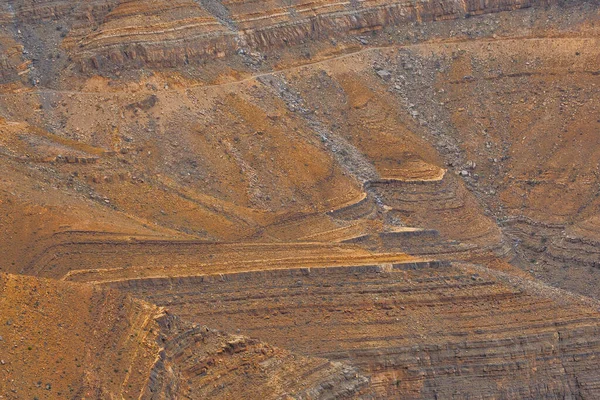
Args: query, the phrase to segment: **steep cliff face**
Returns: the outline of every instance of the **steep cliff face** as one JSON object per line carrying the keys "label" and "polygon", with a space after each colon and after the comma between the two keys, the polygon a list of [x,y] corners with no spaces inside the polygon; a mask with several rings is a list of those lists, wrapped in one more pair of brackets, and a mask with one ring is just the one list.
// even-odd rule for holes
{"label": "steep cliff face", "polygon": [[187,323],[176,317],[166,316],[156,320],[162,329],[159,342],[164,346],[150,374],[150,380],[144,397],[152,399],[193,398],[229,399],[242,395],[247,398],[266,399],[294,398],[305,399],[344,399],[370,397],[371,391],[368,387],[369,379],[359,374],[356,368],[337,362],[321,358],[301,356],[240,335],[226,334],[197,324]]}
{"label": "steep cliff face", "polygon": [[[222,57],[241,51],[264,51],[300,44],[316,39],[344,40],[347,34],[372,32],[414,22],[418,23],[467,17],[475,15],[552,4],[546,0],[491,1],[487,2],[441,1],[407,2],[356,1],[336,3],[324,2],[236,2],[180,0],[175,1],[107,0],[51,1],[36,2],[21,0],[14,0],[5,5],[19,26],[29,26],[34,37],[47,48],[53,47],[66,51],[64,56],[86,73],[115,71],[125,65],[132,68],[155,67],[179,67],[191,64],[200,64],[208,58]],[[60,35],[54,35],[44,29],[53,24]],[[25,37],[25,42],[34,42]]]}
{"label": "steep cliff face", "polygon": [[89,68],[98,69],[114,68],[119,65],[128,64],[139,67],[147,65],[170,67],[185,65],[191,60],[195,60],[222,55],[226,48],[234,46],[226,28],[211,14],[193,0],[171,2],[155,1],[125,1],[118,4],[104,17],[93,32],[86,25],[76,26],[65,40],[64,45],[70,55],[79,62],[84,70]]}
{"label": "steep cliff face", "polygon": [[600,329],[600,319],[596,303],[536,283],[471,265],[408,262],[359,267],[335,267],[255,271],[240,273],[171,278],[145,278],[123,279],[107,284],[166,307],[192,321],[208,320],[222,329],[245,331],[256,337],[303,354],[341,361],[354,366],[362,373],[370,377],[370,386],[380,398],[446,398],[457,395],[476,398],[497,397],[513,399],[532,398],[597,397],[599,378],[593,366],[600,352],[600,344],[595,337]]}
{"label": "steep cliff face", "polygon": [[144,2],[127,2],[119,6],[94,33],[78,33],[84,37],[78,41],[80,49],[71,48],[70,53],[78,59],[84,69],[91,66],[97,69],[111,68],[116,63],[128,62],[134,65],[172,66],[190,62],[199,62],[206,57],[232,54],[240,49],[263,50],[298,44],[313,39],[342,37],[349,32],[363,32],[374,31],[400,24],[458,18],[479,14],[524,8],[547,3],[534,1],[495,1],[491,2],[427,1],[418,3],[404,2],[361,1],[333,3],[325,1],[317,2],[285,2],[273,1],[260,3],[237,1],[221,2],[217,0],[193,2],[189,0],[186,5],[191,9],[195,6],[198,13],[209,13],[211,17],[197,22],[201,28],[170,30],[164,24],[168,21],[181,27],[194,23],[186,19],[174,20],[169,18],[171,2],[153,2],[156,24],[146,25],[143,31],[137,28],[137,24],[119,11],[120,7],[138,7],[137,12],[145,13]]}

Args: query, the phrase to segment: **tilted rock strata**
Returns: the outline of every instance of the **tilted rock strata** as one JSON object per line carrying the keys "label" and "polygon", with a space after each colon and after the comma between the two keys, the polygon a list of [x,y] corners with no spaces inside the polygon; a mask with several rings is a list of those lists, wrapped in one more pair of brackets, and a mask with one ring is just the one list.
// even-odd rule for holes
{"label": "tilted rock strata", "polygon": [[247,398],[266,399],[288,397],[314,399],[335,399],[358,398],[369,391],[367,378],[358,374],[355,368],[324,359],[300,356],[268,345],[255,339],[250,339],[243,336],[226,334],[195,324],[190,324],[170,315],[157,320],[163,330],[159,342],[164,346],[160,353],[160,358],[153,368],[147,394],[150,399],[170,399],[177,396],[192,398],[231,399],[242,395]]}
{"label": "tilted rock strata", "polygon": [[[449,251],[454,247],[454,251],[477,251],[481,249],[497,249],[503,247],[501,233],[491,219],[484,216],[477,201],[465,187],[454,176],[448,176],[439,181],[408,182],[396,181],[381,181],[369,183],[369,189],[387,208],[389,216],[403,221],[410,226],[417,226],[427,229],[420,234],[399,230],[382,234],[384,248],[399,248],[414,254],[443,252],[443,250],[427,247],[436,245]],[[421,236],[429,231],[429,238],[412,244],[410,236]]]}
{"label": "tilted rock strata", "polygon": [[460,396],[518,398],[558,398],[573,396],[596,397],[600,386],[594,365],[600,351],[600,342],[596,339],[600,328],[600,318],[595,305],[535,283],[470,265],[451,266],[443,263],[415,264],[406,263],[366,267],[312,268],[293,270],[263,271],[188,278],[137,279],[111,283],[114,287],[166,307],[192,321],[211,320],[218,328],[241,331],[303,354],[347,362],[371,378],[371,387],[381,396],[399,396],[406,398],[448,397],[460,392]]}
{"label": "tilted rock strata", "polygon": [[65,40],[64,44],[71,54],[77,56],[80,52],[90,67],[97,69],[103,68],[108,63],[115,65],[131,61],[136,62],[140,65],[159,65],[172,67],[186,63],[191,59],[197,60],[207,56],[214,57],[222,53],[224,48],[234,46],[230,38],[225,35],[226,28],[209,13],[192,0],[186,1],[167,2],[155,1],[124,1],[117,5],[102,19],[102,23],[96,31],[90,33],[86,26],[76,27],[71,35]]}
{"label": "tilted rock strata", "polygon": [[187,323],[174,316],[165,314],[160,308],[131,298],[124,294],[87,285],[58,282],[49,280],[2,274],[0,278],[0,361],[3,373],[0,377],[0,391],[5,399],[80,397],[96,399],[115,398],[168,399],[181,396],[221,398],[226,399],[241,393],[257,398],[273,399],[289,396],[304,398],[354,398],[367,389],[368,379],[351,367],[324,359],[299,356],[240,335],[231,335],[194,324]]}
{"label": "tilted rock strata", "polygon": [[[9,278],[0,316],[12,316],[0,331],[11,342],[8,390],[28,390],[26,397],[69,390],[101,398],[131,394],[159,398],[204,396],[230,398],[245,390],[253,397],[331,397],[355,396],[417,398],[599,398],[598,368],[598,303],[535,283],[533,276],[562,273],[563,286],[594,293],[598,241],[597,108],[597,8],[591,2],[463,19],[458,17],[535,4],[526,2],[385,4],[376,2],[294,4],[199,1],[14,1],[2,3],[0,126],[0,269],[109,286],[106,291],[59,281],[56,290],[31,278]],[[427,260],[464,259],[513,273],[507,262],[515,253],[530,273],[507,275],[480,266]],[[112,289],[143,298],[182,315],[182,320]],[[31,380],[30,376],[44,376],[55,363],[57,383]],[[70,341],[67,350],[44,344],[45,338]],[[207,320],[235,335],[207,329]],[[303,44],[278,53],[285,42]]]}
{"label": "tilted rock strata", "polygon": [[36,278],[1,274],[0,279],[0,355],[3,371],[0,375],[0,391],[6,399],[79,397],[94,398],[104,398],[115,396],[136,398],[145,390],[149,372],[159,351],[153,318],[161,313],[158,308],[132,299],[123,294],[86,285],[70,284]]}
{"label": "tilted rock strata", "polygon": [[[200,60],[202,56],[216,56],[233,53],[240,48],[267,49],[295,44],[311,39],[335,36],[353,31],[367,31],[414,21],[420,22],[461,17],[468,15],[519,9],[547,3],[547,1],[499,1],[484,5],[474,2],[439,2],[429,1],[417,4],[402,2],[365,1],[332,3],[328,2],[296,2],[291,4],[274,1],[261,3],[229,2],[217,3],[215,12],[223,26],[215,26],[216,20],[208,21],[189,36],[185,30],[176,31],[165,37],[162,22],[164,14],[159,15],[159,23],[150,25],[146,38],[133,29],[135,25],[125,19],[118,21],[119,29],[111,32],[109,26],[100,25],[97,33],[88,34],[79,42],[82,48],[71,51],[73,57],[80,60],[83,66],[104,68],[117,62],[124,62],[142,65],[169,66]],[[200,43],[187,44],[196,35]],[[185,26],[188,21],[180,20],[177,25]],[[198,9],[206,3],[198,2]],[[169,6],[158,3],[168,10]],[[128,34],[129,29],[136,33]]]}
{"label": "tilted rock strata", "polygon": [[574,262],[577,264],[592,267],[600,267],[600,216],[594,216],[575,225],[568,228],[560,239],[556,239],[551,242],[548,249],[548,256],[562,262]]}
{"label": "tilted rock strata", "polygon": [[55,245],[49,248],[25,268],[24,272],[34,275],[85,282],[103,282],[171,276],[194,276],[258,270],[267,268],[274,269],[306,268],[324,266],[371,265],[381,263],[408,262],[425,261],[399,252],[386,253],[369,251],[357,246],[344,244],[302,243],[211,243],[192,241],[141,240],[133,242],[116,238],[111,241],[93,241]]}
{"label": "tilted rock strata", "polygon": [[268,49],[302,43],[316,38],[340,37],[349,32],[366,32],[401,24],[460,18],[467,16],[552,4],[547,0],[504,0],[485,3],[449,1],[444,2],[428,1],[419,3],[401,2],[384,2],[380,0],[336,2],[287,2],[273,1],[258,3],[234,1],[151,0],[81,0],[74,2],[56,0],[39,2],[17,0],[12,2],[11,12],[16,21],[33,25],[54,20],[67,21],[69,33],[62,43],[69,56],[84,71],[114,69],[120,65],[126,64],[134,67],[151,66],[171,67],[200,62],[207,57],[220,57],[244,49]]}

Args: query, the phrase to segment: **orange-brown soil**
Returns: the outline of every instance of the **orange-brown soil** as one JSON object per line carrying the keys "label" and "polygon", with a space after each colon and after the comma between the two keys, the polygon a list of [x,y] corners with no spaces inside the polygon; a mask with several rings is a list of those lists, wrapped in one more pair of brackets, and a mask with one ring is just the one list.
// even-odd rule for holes
{"label": "orange-brown soil", "polygon": [[198,399],[481,398],[598,398],[600,394],[599,290],[600,243],[600,83],[599,8],[596,2],[515,1],[463,2],[277,2],[165,0],[9,0],[0,7],[0,398]]}

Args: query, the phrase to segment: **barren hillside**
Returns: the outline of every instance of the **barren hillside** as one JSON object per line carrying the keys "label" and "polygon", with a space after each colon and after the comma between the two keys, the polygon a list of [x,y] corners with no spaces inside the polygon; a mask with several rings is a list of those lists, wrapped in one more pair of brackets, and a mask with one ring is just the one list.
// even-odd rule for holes
{"label": "barren hillside", "polygon": [[410,2],[369,0],[343,2],[183,0],[4,0],[0,8],[0,398],[294,399],[383,398],[445,399],[600,398],[600,340],[600,4],[595,1],[515,0]]}

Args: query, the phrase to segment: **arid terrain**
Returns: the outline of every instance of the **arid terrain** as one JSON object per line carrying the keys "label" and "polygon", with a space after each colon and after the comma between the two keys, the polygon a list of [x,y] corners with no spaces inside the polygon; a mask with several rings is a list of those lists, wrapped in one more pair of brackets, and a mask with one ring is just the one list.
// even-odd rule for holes
{"label": "arid terrain", "polygon": [[579,0],[396,1],[352,0],[347,2],[287,0],[0,0],[0,399],[600,399],[600,2]]}

